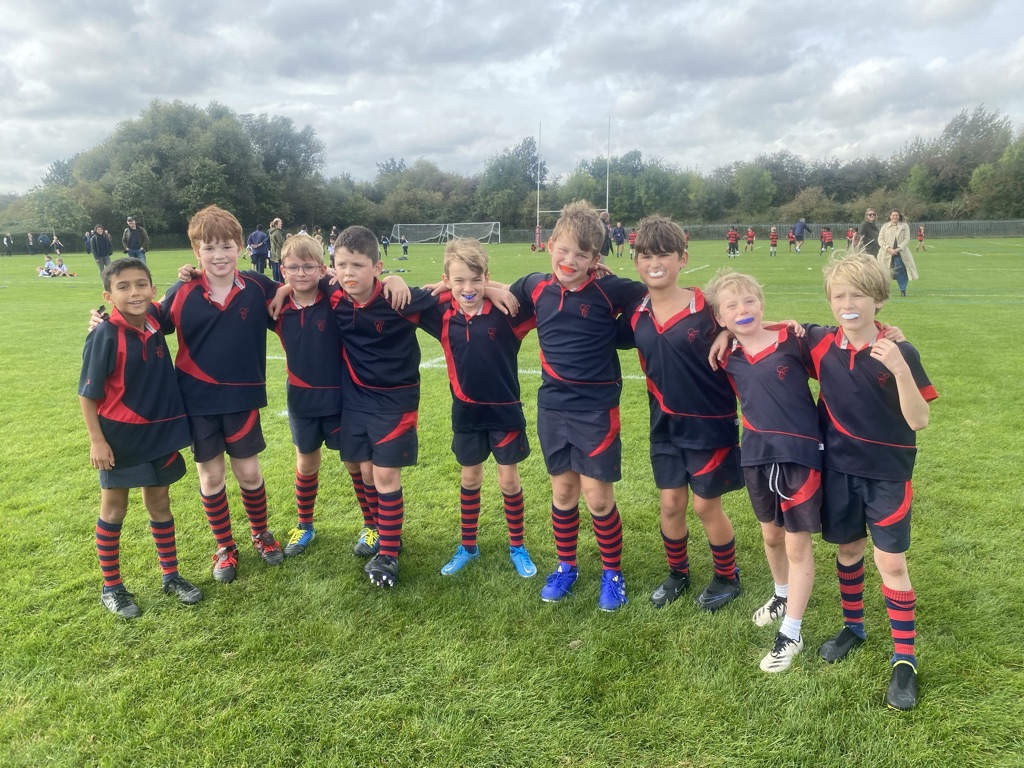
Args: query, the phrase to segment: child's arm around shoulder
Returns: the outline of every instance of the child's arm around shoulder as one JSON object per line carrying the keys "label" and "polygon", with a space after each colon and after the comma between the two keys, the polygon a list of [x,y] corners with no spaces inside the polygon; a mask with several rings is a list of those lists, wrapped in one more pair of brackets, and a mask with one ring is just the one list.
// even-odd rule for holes
{"label": "child's arm around shoulder", "polygon": [[899,345],[887,338],[882,338],[875,341],[870,352],[871,357],[882,363],[894,376],[899,394],[901,411],[909,427],[916,432],[928,426],[930,408]]}

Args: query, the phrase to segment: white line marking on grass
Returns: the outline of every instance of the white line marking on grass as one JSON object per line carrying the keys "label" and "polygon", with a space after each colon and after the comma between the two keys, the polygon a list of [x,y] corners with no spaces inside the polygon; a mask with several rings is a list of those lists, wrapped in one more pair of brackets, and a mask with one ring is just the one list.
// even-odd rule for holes
{"label": "white line marking on grass", "polygon": [[701,266],[690,269],[684,271],[684,274],[688,274],[710,267],[709,263]]}
{"label": "white line marking on grass", "polygon": [[267,359],[270,360],[282,360],[280,361],[286,360],[286,357],[282,356],[267,355]]}
{"label": "white line marking on grass", "polygon": [[978,257],[982,257],[983,255],[979,253],[965,252],[961,252],[965,255],[969,255]]}

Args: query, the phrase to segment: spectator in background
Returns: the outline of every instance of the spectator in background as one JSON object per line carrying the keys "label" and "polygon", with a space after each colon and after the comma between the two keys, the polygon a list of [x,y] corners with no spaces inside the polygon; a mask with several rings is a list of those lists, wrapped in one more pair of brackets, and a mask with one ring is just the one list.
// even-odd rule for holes
{"label": "spectator in background", "polygon": [[604,263],[611,250],[612,245],[611,230],[609,222],[610,217],[608,211],[602,211],[599,216],[604,228],[605,233],[603,242],[599,250],[600,256],[600,262]]}
{"label": "spectator in background", "polygon": [[40,233],[36,239],[36,243],[40,249],[41,253],[46,254],[50,254],[50,238],[44,233]]}
{"label": "spectator in background", "polygon": [[83,240],[84,248],[86,253],[91,253],[91,239],[94,233],[93,230],[87,230],[84,235]]}
{"label": "spectator in background", "polygon": [[385,259],[387,257],[388,249],[390,242],[389,238],[385,234],[381,239],[381,245],[384,252]]}
{"label": "spectator in background", "polygon": [[[64,246],[57,236],[54,234],[51,241],[51,248],[55,255],[60,256]],[[58,262],[60,261],[58,258]]]}
{"label": "spectator in background", "polygon": [[270,244],[269,257],[273,279],[278,282],[283,282],[280,265],[281,257],[281,252],[285,239],[283,231],[283,222],[279,217],[274,219],[270,223],[270,231],[269,236]]}
{"label": "spectator in background", "polygon": [[102,275],[105,268],[110,265],[112,252],[112,242],[109,234],[101,224],[97,224],[90,240],[89,251],[92,255],[97,265],[102,281]]}
{"label": "spectator in background", "polygon": [[611,233],[615,246],[616,257],[620,259],[623,255],[624,245],[626,238],[626,233],[621,221],[617,221],[616,226],[612,228]]}
{"label": "spectator in background", "polygon": [[806,223],[804,218],[800,218],[793,226],[793,231],[796,244],[795,248],[795,252],[799,253],[804,242],[805,236],[812,233]]}
{"label": "spectator in background", "polygon": [[4,253],[7,257],[11,257],[13,254],[13,238],[11,233],[5,233],[3,240],[3,245]]}
{"label": "spectator in background", "polygon": [[248,236],[247,243],[250,253],[253,269],[264,275],[270,252],[270,246],[271,242],[270,238],[264,231],[262,225],[257,225],[257,229]]}
{"label": "spectator in background", "polygon": [[403,256],[408,257],[408,249],[409,247],[407,238],[403,234],[400,239],[400,244],[402,248]]}
{"label": "spectator in background", "polygon": [[31,256],[35,255],[35,241],[31,232],[28,232],[26,238],[27,247],[29,255]]}
{"label": "spectator in background", "polygon": [[896,280],[902,296],[906,296],[906,292],[909,280],[915,280],[919,277],[913,255],[909,247],[910,235],[909,227],[899,209],[893,209],[890,214],[889,221],[880,228],[878,236],[879,249],[877,257],[882,266],[888,269]]}
{"label": "spectator in background", "polygon": [[877,258],[879,250],[878,230],[876,211],[872,208],[868,208],[865,213],[865,219],[860,226],[856,235],[854,245],[873,257]]}
{"label": "spectator in background", "polygon": [[146,265],[146,253],[149,249],[149,239],[148,234],[144,228],[137,225],[135,218],[132,216],[128,216],[126,221],[127,225],[122,237],[122,247],[125,253],[130,257],[136,258]]}

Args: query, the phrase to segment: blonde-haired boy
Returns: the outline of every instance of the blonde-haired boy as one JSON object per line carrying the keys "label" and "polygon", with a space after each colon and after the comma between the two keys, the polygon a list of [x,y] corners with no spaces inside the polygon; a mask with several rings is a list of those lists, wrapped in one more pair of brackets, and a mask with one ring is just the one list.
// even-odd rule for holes
{"label": "blonde-haired boy", "polygon": [[775,584],[774,595],[752,615],[755,624],[762,627],[783,619],[770,652],[761,660],[760,668],[768,673],[786,670],[804,646],[800,628],[815,577],[811,535],[820,531],[822,446],[816,406],[807,384],[813,368],[806,345],[786,327],[763,328],[764,297],[760,284],[749,275],[722,270],[708,284],[704,292],[718,322],[735,338],[720,362],[740,402],[743,424],[741,459],[745,484],[756,516],[761,525],[765,552]]}
{"label": "blonde-haired boy", "polygon": [[441,569],[442,575],[453,575],[480,556],[477,541],[484,462],[490,454],[495,458],[505,517],[509,532],[510,559],[518,574],[525,579],[536,575],[536,569],[524,545],[524,503],[518,465],[530,452],[520,394],[517,360],[522,338],[534,325],[533,309],[523,308],[514,317],[503,314],[484,296],[489,278],[487,253],[476,239],[454,239],[446,245],[443,267],[445,285],[451,297],[420,316],[420,327],[442,342],[452,395],[453,451],[461,467],[460,513],[462,540],[453,557]]}
{"label": "blonde-haired boy", "polygon": [[822,533],[824,540],[838,545],[837,567],[844,620],[842,631],[819,647],[819,655],[827,662],[839,661],[866,639],[863,623],[864,553],[870,531],[894,643],[891,679],[885,702],[893,709],[913,709],[918,699],[916,654],[914,645],[916,596],[907,573],[906,551],[910,543],[912,486],[911,480],[916,457],[915,433],[928,425],[930,401],[938,396],[922,367],[917,350],[907,342],[896,343],[884,337],[875,318],[889,296],[890,277],[876,260],[855,255],[833,256],[824,270],[825,292],[839,328],[808,327],[808,342],[819,383],[825,453],[823,482]]}

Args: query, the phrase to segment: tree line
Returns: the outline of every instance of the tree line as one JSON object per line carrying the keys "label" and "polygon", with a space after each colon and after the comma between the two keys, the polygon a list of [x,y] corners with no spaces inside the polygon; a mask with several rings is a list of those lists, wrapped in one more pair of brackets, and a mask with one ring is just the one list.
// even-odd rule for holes
{"label": "tree line", "polygon": [[[771,220],[860,221],[865,206],[898,207],[913,221],[1024,218],[1024,130],[1014,131],[1010,119],[982,106],[955,115],[936,138],[917,138],[887,158],[807,160],[785,149],[721,166],[708,173],[682,168],[634,149],[620,156],[582,161],[565,177],[551,177],[544,162],[539,160],[532,136],[489,157],[480,173],[466,175],[444,171],[428,159],[378,161],[374,180],[356,180],[346,173],[329,178],[324,175],[324,145],[310,125],[298,129],[290,119],[278,116],[239,114],[216,102],[203,109],[180,101],[153,101],[137,118],[122,122],[104,142],[73,157],[53,162],[39,185],[25,194],[0,195],[0,229],[6,232],[82,233],[98,222],[116,228],[131,213],[155,236],[184,234],[190,214],[213,202],[234,212],[247,228],[280,215],[290,231],[302,224],[327,226],[359,223],[384,234],[395,223],[501,221],[503,228],[533,229],[536,218],[539,173],[541,210],[555,210],[577,198],[603,205],[607,172],[611,216],[629,226],[654,211],[688,223],[736,223]],[[540,223],[550,227],[555,215],[547,213]]]}

